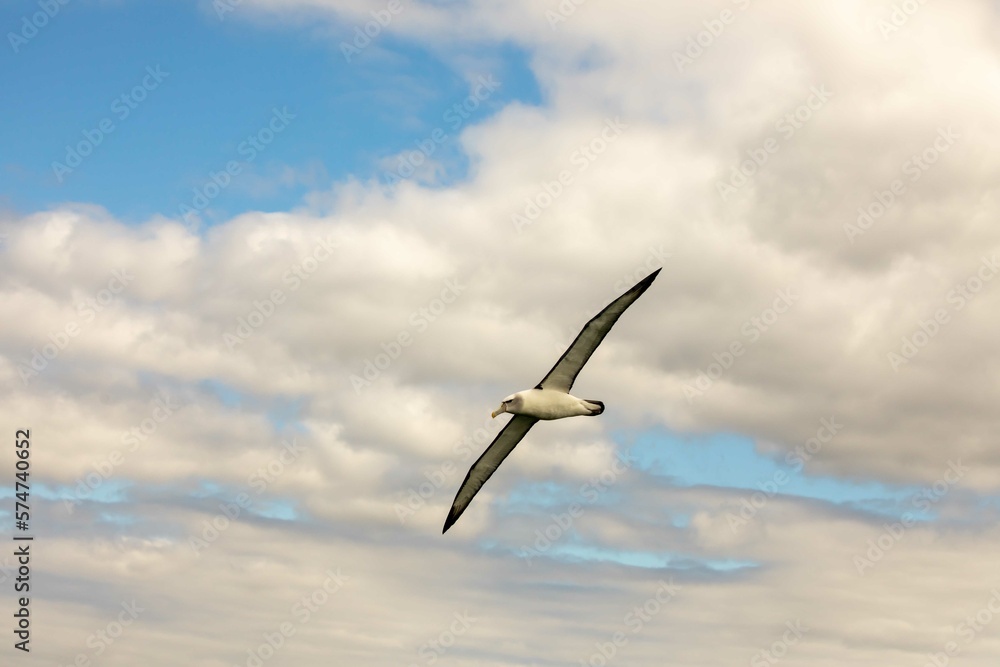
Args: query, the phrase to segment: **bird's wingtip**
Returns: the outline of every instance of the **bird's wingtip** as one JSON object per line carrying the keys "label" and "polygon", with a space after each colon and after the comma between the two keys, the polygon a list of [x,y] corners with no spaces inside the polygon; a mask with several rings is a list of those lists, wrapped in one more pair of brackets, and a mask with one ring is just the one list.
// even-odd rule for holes
{"label": "bird's wingtip", "polygon": [[651,273],[639,282],[636,286],[637,287],[647,288],[655,279],[662,269],[662,266]]}

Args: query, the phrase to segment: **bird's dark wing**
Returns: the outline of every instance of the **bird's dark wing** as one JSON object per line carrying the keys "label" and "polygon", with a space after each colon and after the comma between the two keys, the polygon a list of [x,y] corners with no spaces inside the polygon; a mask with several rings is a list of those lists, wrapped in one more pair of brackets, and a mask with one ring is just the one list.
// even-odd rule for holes
{"label": "bird's dark wing", "polygon": [[554,366],[536,388],[541,389],[550,389],[568,393],[578,374],[624,311],[644,293],[662,269],[657,269],[607,306],[589,321]]}
{"label": "bird's dark wing", "polygon": [[539,419],[524,415],[515,415],[501,431],[470,469],[456,496],[444,526],[442,533],[446,532],[458,519],[484,484],[530,429]]}

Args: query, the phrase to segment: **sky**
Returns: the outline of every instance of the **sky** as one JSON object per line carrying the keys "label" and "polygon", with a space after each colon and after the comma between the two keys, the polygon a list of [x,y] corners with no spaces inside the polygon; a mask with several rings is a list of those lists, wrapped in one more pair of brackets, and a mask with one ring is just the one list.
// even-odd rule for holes
{"label": "sky", "polygon": [[[369,0],[17,0],[1,6],[0,299],[0,420],[9,439],[0,460],[0,590],[6,622],[3,664],[235,667],[349,665],[561,666],[648,665],[994,665],[1000,652],[1000,525],[998,286],[1000,270],[1000,7],[986,0],[806,3],[773,0],[643,3]],[[619,322],[575,382],[574,394],[606,403],[601,417],[538,423],[446,534],[440,529],[466,471],[509,418],[489,418],[503,396],[536,385],[592,314],[658,268],[660,276]],[[16,648],[18,540],[30,534],[30,653]],[[28,526],[17,527],[17,465],[28,450]]]}

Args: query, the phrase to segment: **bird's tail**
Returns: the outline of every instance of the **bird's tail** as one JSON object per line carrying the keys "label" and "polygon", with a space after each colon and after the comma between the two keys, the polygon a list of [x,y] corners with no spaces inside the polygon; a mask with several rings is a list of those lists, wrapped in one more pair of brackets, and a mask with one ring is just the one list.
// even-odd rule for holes
{"label": "bird's tail", "polygon": [[605,410],[605,406],[603,402],[595,400],[587,399],[583,399],[585,404],[587,408],[591,410],[590,416],[594,416],[602,414]]}

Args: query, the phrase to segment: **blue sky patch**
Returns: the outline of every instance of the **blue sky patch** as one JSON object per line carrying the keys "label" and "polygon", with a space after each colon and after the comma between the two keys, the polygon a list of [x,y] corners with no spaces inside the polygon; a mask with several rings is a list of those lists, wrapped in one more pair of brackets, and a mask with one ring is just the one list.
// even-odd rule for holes
{"label": "blue sky patch", "polygon": [[775,457],[762,454],[756,450],[752,439],[732,434],[722,434],[699,436],[682,436],[659,429],[636,436],[631,452],[637,469],[668,479],[674,486],[685,487],[704,485],[754,493],[776,494],[820,500],[833,504],[889,517],[897,517],[907,510],[919,519],[930,519],[934,517],[933,509],[924,510],[912,501],[922,491],[919,486],[890,484],[868,480],[858,480],[808,474],[807,469],[794,461],[790,464],[783,456]]}
{"label": "blue sky patch", "polygon": [[303,399],[294,397],[270,396],[265,399],[253,394],[246,393],[224,382],[213,379],[206,379],[198,383],[201,389],[215,396],[223,406],[235,410],[244,410],[252,414],[263,413],[271,425],[275,433],[283,433],[290,430],[302,434],[307,430],[299,417],[306,403]]}
{"label": "blue sky patch", "polygon": [[760,564],[747,560],[720,558],[707,558],[685,554],[648,551],[634,551],[604,548],[594,545],[583,544],[574,540],[563,543],[557,543],[539,554],[527,554],[533,557],[545,557],[575,561],[611,562],[632,567],[655,569],[669,568],[678,569],[707,569],[720,572],[730,572],[758,567]]}
{"label": "blue sky patch", "polygon": [[[16,65],[5,67],[0,99],[9,113],[0,128],[2,207],[28,213],[68,202],[96,202],[124,221],[140,222],[157,213],[179,220],[186,206],[207,224],[251,210],[287,210],[299,204],[304,194],[350,178],[384,181],[397,163],[389,157],[424,146],[436,128],[445,133],[430,157],[446,168],[436,176],[439,185],[463,178],[469,166],[455,139],[461,130],[492,115],[511,101],[537,105],[542,99],[525,53],[510,45],[497,45],[460,59],[468,71],[455,71],[433,52],[385,35],[349,64],[335,46],[352,32],[353,25],[253,21],[234,12],[223,21],[194,2],[112,4],[75,2],[65,6],[39,33],[10,55]],[[0,25],[17,26],[34,3],[4,3],[0,8]],[[501,84],[480,99],[468,101],[481,79],[488,76]]]}

